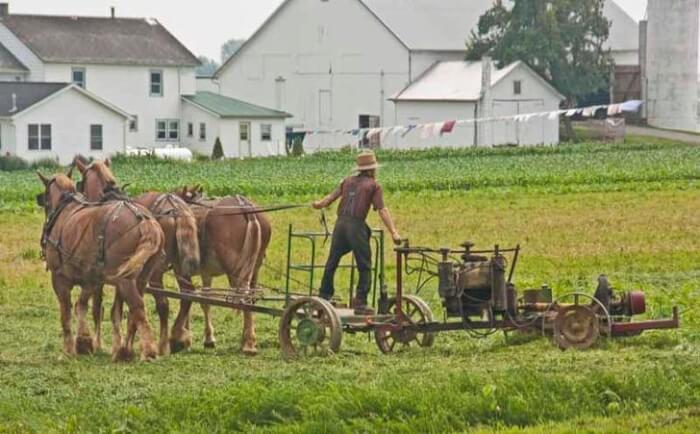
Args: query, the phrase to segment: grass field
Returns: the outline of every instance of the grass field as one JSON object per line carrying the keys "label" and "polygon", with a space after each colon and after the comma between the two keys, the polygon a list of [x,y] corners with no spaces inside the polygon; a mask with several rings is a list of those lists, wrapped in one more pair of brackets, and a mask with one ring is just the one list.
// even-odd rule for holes
{"label": "grass field", "polygon": [[[32,171],[0,174],[0,432],[51,431],[94,432],[246,431],[273,432],[446,432],[450,431],[557,432],[696,432],[700,422],[700,313],[695,307],[700,291],[700,147],[640,140],[615,147],[591,144],[542,149],[512,149],[481,151],[436,151],[380,154],[385,166],[379,175],[401,232],[415,244],[441,246],[471,240],[480,245],[520,243],[524,249],[515,279],[520,288],[549,284],[559,293],[581,290],[592,293],[598,273],[605,272],[618,289],[642,288],[648,293],[649,317],[668,316],[674,303],[682,308],[682,329],[605,342],[586,352],[560,352],[547,339],[497,335],[478,341],[461,332],[439,335],[432,349],[412,349],[384,357],[366,335],[345,336],[340,355],[289,362],[280,359],[275,319],[257,317],[259,355],[251,359],[238,353],[242,317],[224,309],[214,311],[218,348],[203,350],[201,313],[194,308],[193,326],[196,343],[190,351],[150,363],[112,364],[108,353],[73,359],[62,355],[57,305],[39,254],[38,242],[43,216],[31,202],[41,186]],[[117,160],[112,170],[134,193],[153,188],[170,189],[185,183],[201,182],[214,194],[245,193],[260,203],[305,203],[328,190],[349,171],[351,155],[340,153],[302,158],[186,164]],[[318,214],[305,209],[272,215],[275,233],[261,280],[278,288],[284,282],[272,269],[284,268],[287,225],[318,230]],[[435,288],[429,288],[419,295],[427,299],[438,317],[442,317]],[[392,256],[387,252],[387,274],[391,285],[394,275]],[[103,325],[109,349],[109,319]],[[152,324],[156,317],[149,299]]]}

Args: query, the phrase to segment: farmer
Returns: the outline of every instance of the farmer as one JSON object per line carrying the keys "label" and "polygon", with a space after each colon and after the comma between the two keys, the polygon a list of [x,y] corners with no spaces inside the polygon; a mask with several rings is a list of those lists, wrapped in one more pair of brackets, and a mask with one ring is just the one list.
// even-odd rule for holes
{"label": "farmer", "polygon": [[326,263],[319,296],[329,301],[334,293],[334,275],[343,256],[352,251],[354,255],[359,275],[356,297],[351,303],[357,315],[370,315],[374,313],[367,304],[371,275],[371,251],[370,244],[371,230],[365,221],[371,206],[376,210],[390,233],[395,244],[400,244],[401,238],[394,224],[389,211],[384,205],[382,189],[376,180],[376,171],[379,166],[374,153],[365,152],[357,156],[356,175],[345,178],[334,192],[311,205],[316,209],[325,209],[339,198],[338,217],[333,233],[330,254]]}

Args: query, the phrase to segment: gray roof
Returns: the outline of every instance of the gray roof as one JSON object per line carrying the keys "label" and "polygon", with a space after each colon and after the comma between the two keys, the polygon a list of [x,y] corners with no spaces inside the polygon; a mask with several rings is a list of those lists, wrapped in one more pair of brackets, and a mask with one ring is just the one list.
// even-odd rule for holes
{"label": "gray roof", "polygon": [[292,116],[288,113],[271,109],[242,101],[211,92],[205,91],[200,91],[193,95],[187,95],[182,97],[183,99],[209,111],[222,118],[285,118]]}
{"label": "gray roof", "polygon": [[[431,51],[454,50],[463,51],[471,31],[476,29],[480,17],[494,4],[495,0],[361,0],[383,23],[390,30],[410,49]],[[605,0],[604,14],[612,23],[608,45],[613,50],[635,50],[638,45],[638,34],[637,23],[612,0]],[[510,2],[505,0],[505,5]]]}
{"label": "gray roof", "polygon": [[[0,116],[6,117],[12,116],[24,110],[40,101],[70,85],[66,83],[25,82],[24,82],[0,82]],[[16,110],[12,110],[13,106],[12,95],[16,95]]]}
{"label": "gray roof", "polygon": [[45,62],[97,64],[127,64],[157,66],[195,66],[200,64],[195,56],[159,23],[153,19],[96,17],[81,17],[10,14],[1,21],[33,52]]}
{"label": "gray roof", "polygon": [[23,73],[28,72],[28,68],[11,53],[4,45],[0,43],[0,71],[6,71],[19,72]]}

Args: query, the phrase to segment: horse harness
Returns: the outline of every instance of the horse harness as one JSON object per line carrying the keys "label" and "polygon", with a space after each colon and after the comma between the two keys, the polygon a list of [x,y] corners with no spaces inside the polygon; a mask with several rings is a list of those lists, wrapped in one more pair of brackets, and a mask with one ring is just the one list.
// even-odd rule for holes
{"label": "horse harness", "polygon": [[[87,208],[111,205],[110,209],[101,218],[98,228],[97,245],[98,249],[96,259],[92,268],[100,269],[105,266],[107,246],[105,241],[107,228],[109,223],[117,220],[119,212],[125,208],[132,212],[138,222],[131,226],[118,237],[115,242],[139,225],[142,221],[151,217],[142,211],[130,201],[118,200],[95,202],[87,202],[82,195],[74,193],[63,193],[58,207],[49,213],[43,227],[41,240],[42,258],[46,258],[46,248],[49,244],[57,250],[61,264],[64,262],[64,258],[79,266],[85,265],[80,259],[75,257],[72,253],[65,250],[61,244],[62,232],[57,239],[52,239],[51,235],[60,216],[71,203],[76,203],[80,205],[72,211],[71,216]],[[86,233],[82,232],[79,244]],[[47,189],[51,186],[50,182]]]}

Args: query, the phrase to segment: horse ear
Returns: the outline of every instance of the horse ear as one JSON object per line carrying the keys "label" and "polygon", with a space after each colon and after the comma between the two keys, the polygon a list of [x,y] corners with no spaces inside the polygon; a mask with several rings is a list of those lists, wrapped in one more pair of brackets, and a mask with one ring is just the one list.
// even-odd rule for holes
{"label": "horse ear", "polygon": [[50,180],[41,173],[38,171],[36,171],[37,174],[40,179],[45,186],[46,187],[48,187]]}
{"label": "horse ear", "polygon": [[106,167],[110,167],[111,166],[111,162],[109,158],[108,158],[104,160],[104,163]]}
{"label": "horse ear", "polygon": [[77,167],[81,174],[84,174],[86,167],[84,163],[78,158],[76,156],[75,165]]}
{"label": "horse ear", "polygon": [[70,179],[72,179],[73,169],[74,171],[74,166],[71,166],[69,170],[66,174],[66,176]]}

